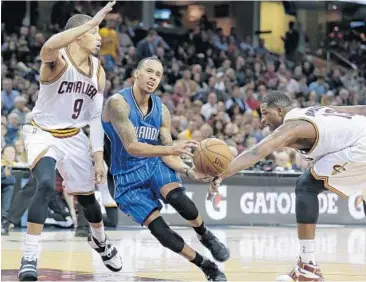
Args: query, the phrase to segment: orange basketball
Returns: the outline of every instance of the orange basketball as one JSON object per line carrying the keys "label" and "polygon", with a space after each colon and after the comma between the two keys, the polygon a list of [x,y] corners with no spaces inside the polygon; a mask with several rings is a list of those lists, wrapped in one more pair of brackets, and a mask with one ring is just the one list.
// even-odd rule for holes
{"label": "orange basketball", "polygon": [[209,138],[201,141],[199,147],[194,151],[193,160],[195,166],[198,171],[204,174],[209,175],[214,177],[219,175],[227,171],[231,162],[233,158],[233,155],[230,149],[224,141],[214,138]]}

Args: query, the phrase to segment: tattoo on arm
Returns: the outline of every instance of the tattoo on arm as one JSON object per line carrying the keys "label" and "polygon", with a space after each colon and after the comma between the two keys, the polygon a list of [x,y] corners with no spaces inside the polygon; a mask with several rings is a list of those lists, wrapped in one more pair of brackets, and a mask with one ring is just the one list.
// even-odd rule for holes
{"label": "tattoo on arm", "polygon": [[163,112],[162,115],[162,120],[163,118],[162,125],[160,131],[160,143],[163,145],[169,145],[167,146],[173,145],[173,142],[171,134],[171,116],[169,111],[167,107],[163,104],[162,107]]}
{"label": "tattoo on arm", "polygon": [[125,100],[120,96],[114,95],[108,99],[106,103],[106,108],[110,117],[111,122],[114,128],[120,137],[124,146],[126,147],[130,144],[134,142],[138,142],[136,134],[134,127],[132,123],[129,119],[129,107]]}

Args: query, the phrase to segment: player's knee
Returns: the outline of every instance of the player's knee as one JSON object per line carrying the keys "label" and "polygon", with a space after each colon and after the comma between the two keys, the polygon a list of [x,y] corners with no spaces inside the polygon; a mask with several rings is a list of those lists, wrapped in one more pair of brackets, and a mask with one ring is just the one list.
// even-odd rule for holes
{"label": "player's knee", "polygon": [[197,208],[193,201],[189,198],[181,187],[179,187],[169,192],[166,197],[166,201],[185,219],[188,220],[194,220],[198,217],[199,213]]}
{"label": "player's knee", "polygon": [[184,246],[184,241],[182,237],[178,234],[172,230],[170,228],[166,223],[162,217],[160,216],[151,222],[148,226],[149,229],[154,237],[165,247],[171,250],[176,253],[180,253],[183,250]]}
{"label": "player's knee", "polygon": [[317,222],[319,214],[319,204],[317,195],[321,192],[313,185],[315,184],[310,176],[312,175],[305,173],[299,177],[296,182],[295,190],[296,200],[296,213],[297,223],[306,224],[314,224]]}
{"label": "player's knee", "polygon": [[85,216],[89,223],[99,223],[103,220],[101,211],[100,206],[96,199],[94,194],[90,194],[92,195],[81,195],[77,196],[79,204],[83,207],[83,209]]}
{"label": "player's knee", "polygon": [[55,184],[56,186],[55,180],[54,178],[48,175],[44,175],[38,180],[37,185],[39,192],[41,192],[44,197],[48,199],[51,199],[55,191]]}

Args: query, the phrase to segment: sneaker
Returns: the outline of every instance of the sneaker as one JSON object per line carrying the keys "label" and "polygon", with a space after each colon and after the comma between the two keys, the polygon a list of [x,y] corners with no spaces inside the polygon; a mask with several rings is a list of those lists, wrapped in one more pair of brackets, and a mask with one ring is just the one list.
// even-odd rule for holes
{"label": "sneaker", "polygon": [[2,236],[6,236],[10,234],[9,233],[12,228],[12,224],[9,223],[9,221],[5,220],[3,222],[2,220],[1,229],[1,234]]}
{"label": "sneaker", "polygon": [[208,249],[209,249],[214,259],[220,262],[224,262],[228,260],[230,256],[230,251],[224,244],[220,242],[216,236],[210,231],[206,230],[205,234],[199,237],[200,242]]}
{"label": "sneaker", "polygon": [[215,263],[205,258],[201,265],[201,269],[204,273],[208,281],[227,281],[225,274],[221,271]]}
{"label": "sneaker", "polygon": [[24,257],[23,256],[21,263],[20,269],[19,270],[18,277],[19,281],[36,281],[38,280],[37,265],[37,260],[35,259],[31,259]]}
{"label": "sneaker", "polygon": [[88,226],[80,226],[80,227],[78,226],[75,231],[75,237],[88,237],[89,233],[90,233],[89,228]]}
{"label": "sneaker", "polygon": [[122,260],[120,256],[118,254],[117,250],[109,240],[107,236],[105,242],[99,242],[96,238],[91,235],[93,234],[89,234],[88,238],[88,242],[91,247],[100,254],[101,257],[105,266],[110,270],[114,272],[117,272],[121,270],[123,266]]}
{"label": "sneaker", "polygon": [[282,275],[276,277],[276,281],[324,281],[324,279],[321,271],[319,267],[320,266],[315,265],[311,263],[303,263],[300,258],[295,266],[288,274]]}

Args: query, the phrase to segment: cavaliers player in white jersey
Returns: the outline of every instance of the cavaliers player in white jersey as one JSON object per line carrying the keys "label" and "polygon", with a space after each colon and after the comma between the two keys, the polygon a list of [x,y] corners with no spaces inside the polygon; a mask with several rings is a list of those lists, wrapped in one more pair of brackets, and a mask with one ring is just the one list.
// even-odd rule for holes
{"label": "cavaliers player in white jersey", "polygon": [[[122,267],[122,261],[115,248],[105,235],[100,207],[94,196],[94,190],[95,184],[105,183],[106,173],[103,160],[103,139],[104,133],[101,123],[101,115],[103,104],[103,94],[105,82],[105,73],[98,59],[92,56],[98,52],[101,44],[101,38],[99,34],[99,25],[103,20],[106,14],[111,11],[115,1],[109,3],[92,18],[81,14],[72,16],[68,21],[63,32],[54,35],[43,45],[40,55],[42,62],[40,73],[40,92],[33,111],[33,120],[31,124],[24,126],[23,131],[26,150],[31,171],[37,182],[37,189],[28,212],[27,234],[25,240],[24,251],[18,276],[20,281],[34,281],[38,280],[37,265],[38,248],[40,237],[47,214],[48,204],[55,190],[55,174],[56,166],[64,180],[63,184],[69,193],[76,195],[91,228],[91,233],[88,237],[88,242],[101,256],[104,264],[112,271],[120,271]],[[81,128],[90,124],[90,135],[95,163],[93,168],[92,160],[89,151],[89,141]]]}
{"label": "cavaliers player in white jersey", "polygon": [[223,175],[214,179],[210,188],[210,198],[217,192],[219,186],[223,179],[252,166],[274,151],[286,147],[297,149],[307,160],[311,161],[311,167],[298,178],[295,189],[296,197],[296,216],[298,227],[298,236],[300,243],[300,253],[297,265],[286,275],[277,276],[277,281],[323,281],[323,276],[316,262],[314,253],[315,249],[315,233],[319,212],[318,194],[327,190],[337,193],[341,197],[346,197],[356,193],[362,193],[366,200],[366,106],[332,107],[313,107],[302,109],[293,107],[289,98],[283,92],[272,92],[265,97],[261,105],[262,122],[270,128],[273,132],[254,147],[248,149],[233,160],[228,171]]}

